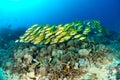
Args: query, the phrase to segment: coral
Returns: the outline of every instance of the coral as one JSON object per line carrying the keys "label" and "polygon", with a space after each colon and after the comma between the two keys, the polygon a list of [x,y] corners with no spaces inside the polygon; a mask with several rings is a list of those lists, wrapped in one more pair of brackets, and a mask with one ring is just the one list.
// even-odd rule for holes
{"label": "coral", "polygon": [[78,51],[79,55],[84,56],[88,56],[90,52],[91,51],[89,51],[86,49],[81,49]]}
{"label": "coral", "polygon": [[[0,80],[19,80],[19,77],[18,74],[11,74],[11,71],[9,70],[6,71],[3,68],[1,73]],[[2,77],[1,77],[2,76]]]}
{"label": "coral", "polygon": [[65,42],[69,40],[73,40],[75,39],[82,40],[86,39],[87,35],[91,32],[103,33],[102,32],[102,28],[99,21],[97,20],[87,20],[89,21],[84,21],[83,23],[79,21],[71,22],[73,23],[68,23],[64,25],[60,25],[62,24],[55,26],[56,25],[51,26],[47,25],[43,26],[41,26],[37,24],[34,25],[27,29],[24,35],[19,38],[21,39],[15,41],[18,42],[30,42],[36,44],[48,44],[61,43]]}
{"label": "coral", "polygon": [[[17,47],[16,48],[11,55],[13,57],[10,59],[14,60],[13,63],[14,61],[13,65],[11,65],[10,64],[11,68],[4,67],[5,71],[9,70],[11,74],[7,74],[6,77],[7,78],[12,77],[12,76],[17,78],[17,80],[111,80],[116,80],[117,77],[119,79],[120,70],[118,60],[114,57],[117,57],[117,55],[115,56],[116,51],[115,53],[113,49],[113,48],[110,47],[110,44],[107,45],[103,44],[107,42],[104,37],[104,39],[106,42],[101,41],[101,39],[99,39],[99,41],[93,38],[89,39],[87,37],[87,39],[83,41],[73,40],[69,40],[68,42],[59,44],[44,45],[40,45],[40,46],[32,44],[33,45],[27,45],[30,43],[27,43],[23,45],[23,43]],[[9,66],[9,64],[8,62],[6,66],[10,67]],[[112,41],[111,44],[113,44],[114,43]],[[115,42],[114,44],[117,43],[119,42]]]}
{"label": "coral", "polygon": [[[89,21],[84,21],[83,23],[79,21],[74,22],[63,25],[59,25],[55,26],[55,25],[51,26],[47,25],[46,26],[42,26],[38,25],[39,24],[34,25],[27,30],[23,36],[22,35],[18,41],[19,42],[26,42],[24,43],[18,43],[14,44],[13,42],[10,43],[11,47],[7,50],[10,50],[12,54],[8,55],[9,51],[5,50],[0,50],[1,60],[0,58],[1,65],[5,71],[5,77],[9,80],[16,80],[14,79],[21,80],[118,80],[120,79],[119,74],[120,76],[120,55],[120,45],[119,47],[120,42],[119,41],[120,39],[110,40],[107,37],[101,36],[105,38],[101,40],[101,37],[94,36],[90,37],[93,33],[101,34],[103,33],[103,29],[101,26],[99,21],[95,20],[91,20]],[[84,38],[87,38],[83,41],[79,41]],[[46,45],[39,45],[40,44],[48,44]],[[34,44],[30,44],[29,42],[34,43]],[[6,54],[8,56],[8,57],[6,58]],[[8,60],[6,62],[5,58]],[[6,53],[4,56],[3,53]],[[37,45],[33,45],[35,44],[39,44]],[[2,64],[5,63],[4,65]]]}

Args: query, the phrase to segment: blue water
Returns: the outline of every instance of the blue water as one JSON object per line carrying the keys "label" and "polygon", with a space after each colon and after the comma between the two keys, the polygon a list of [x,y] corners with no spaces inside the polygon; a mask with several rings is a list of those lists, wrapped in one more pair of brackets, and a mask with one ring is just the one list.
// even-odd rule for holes
{"label": "blue water", "polygon": [[8,27],[10,24],[12,29],[13,29],[21,27],[28,27],[36,23],[41,24],[57,24],[71,22],[78,19],[81,20],[95,19],[99,19],[104,26],[108,27],[113,30],[118,31],[120,30],[120,1],[118,0],[1,0],[0,3],[0,27]]}
{"label": "blue water", "polygon": [[44,25],[47,24],[53,25],[54,24],[63,24],[71,22],[76,20],[80,20],[82,21],[84,20],[97,19],[101,21],[102,26],[104,26],[108,28],[113,31],[120,33],[120,1],[118,0],[0,0],[0,46],[1,46],[5,45],[2,43],[6,43],[12,40],[14,40],[18,38],[21,34],[23,34],[26,29],[32,25],[37,23],[38,24]]}
{"label": "blue water", "polygon": [[5,45],[2,43],[6,43],[12,40],[14,40],[18,38],[26,29],[32,25],[37,23],[38,24],[44,25],[47,24],[53,25],[54,24],[63,24],[71,22],[77,20],[82,20],[80,21],[94,19],[98,19],[100,20],[102,25],[116,32],[120,33],[120,1],[118,0],[0,0],[0,46],[1,46]]}

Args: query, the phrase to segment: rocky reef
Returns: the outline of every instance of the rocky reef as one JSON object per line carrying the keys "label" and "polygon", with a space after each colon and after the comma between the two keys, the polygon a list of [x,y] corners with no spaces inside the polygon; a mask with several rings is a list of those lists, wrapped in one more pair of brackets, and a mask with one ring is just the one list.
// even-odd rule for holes
{"label": "rocky reef", "polygon": [[[5,80],[119,80],[120,78],[120,36],[116,38],[115,36],[113,40],[113,37],[111,37],[116,35],[112,35],[109,38],[104,36],[98,36],[99,34],[103,34],[103,30],[102,26],[96,27],[94,21],[85,21],[84,24],[88,25],[92,25],[91,27],[83,27],[79,28],[78,22],[76,23],[67,24],[66,27],[55,27],[55,32],[53,29],[53,34],[43,34],[43,33],[49,33],[52,27],[46,27],[47,31],[46,32],[44,27],[39,27],[42,29],[38,29],[38,24],[31,27],[27,30],[23,36],[22,35],[18,41],[17,39],[17,43],[12,41],[9,45],[8,43],[9,47],[8,50],[6,50],[0,49],[0,55],[2,55],[1,59],[0,60],[1,64],[0,66],[4,69],[3,73],[5,78]],[[69,33],[69,35],[65,34],[63,37],[61,34],[65,32]],[[76,38],[74,37],[80,34],[80,35],[84,34],[82,35],[84,36],[80,36]],[[58,33],[60,33],[60,35],[56,36],[53,35]],[[72,29],[76,32],[75,33],[71,32],[71,28]],[[41,40],[41,36],[45,36],[43,40]],[[69,38],[71,39],[66,38],[66,36],[73,36]],[[37,37],[39,37],[40,39],[36,42]],[[79,39],[83,37],[86,39],[82,40]],[[55,36],[51,39],[50,36]],[[61,36],[58,41],[58,36]],[[94,31],[98,33],[94,34],[96,33],[93,34]],[[70,27],[71,24],[75,24],[71,26]],[[61,42],[62,38],[64,40]],[[49,41],[47,43],[47,40],[51,40]],[[7,54],[3,54],[1,53],[6,53]],[[93,26],[92,22],[93,24],[94,22],[94,26]],[[44,35],[39,36],[42,34]],[[59,29],[64,29],[62,30]],[[8,53],[7,57],[6,56]]]}

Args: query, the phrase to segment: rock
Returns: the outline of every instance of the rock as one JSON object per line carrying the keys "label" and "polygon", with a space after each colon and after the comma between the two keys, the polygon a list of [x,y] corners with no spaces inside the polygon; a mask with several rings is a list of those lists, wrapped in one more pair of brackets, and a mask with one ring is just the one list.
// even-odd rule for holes
{"label": "rock", "polygon": [[81,48],[87,48],[88,44],[88,43],[83,42],[81,46]]}
{"label": "rock", "polygon": [[33,58],[31,55],[27,54],[25,54],[24,57],[26,65],[31,63]]}
{"label": "rock", "polygon": [[65,80],[69,80],[66,78],[62,79]]}
{"label": "rock", "polygon": [[52,78],[54,75],[55,74],[49,73],[48,73],[47,77],[52,80]]}
{"label": "rock", "polygon": [[33,70],[32,72],[27,73],[27,76],[31,78],[35,78],[35,74]]}
{"label": "rock", "polygon": [[61,50],[65,49],[65,44],[63,43],[59,45],[59,49],[63,49]]}
{"label": "rock", "polygon": [[67,49],[70,51],[75,51],[76,50],[75,47],[71,46]]}
{"label": "rock", "polygon": [[27,52],[31,50],[29,48],[25,48],[23,51],[25,53],[29,53]]}
{"label": "rock", "polygon": [[37,47],[36,46],[32,46],[31,48],[30,46],[30,51],[35,52],[37,51]]}
{"label": "rock", "polygon": [[21,58],[17,58],[15,62],[16,62],[16,65],[18,65],[22,63],[22,59]]}
{"label": "rock", "polygon": [[61,56],[61,60],[64,62],[68,62],[71,58],[71,52],[67,52],[67,53]]}
{"label": "rock", "polygon": [[81,46],[81,42],[80,41],[75,39],[74,41],[75,47],[77,47]]}
{"label": "rock", "polygon": [[42,79],[44,80],[50,80],[50,79],[46,77],[44,78]]}
{"label": "rock", "polygon": [[89,50],[85,49],[80,49],[78,52],[79,55],[82,56],[88,56],[90,52]]}
{"label": "rock", "polygon": [[18,50],[18,51],[14,53],[14,57],[15,59],[22,58],[24,56],[24,52],[23,54],[22,50]]}
{"label": "rock", "polygon": [[107,47],[103,44],[98,45],[99,49],[97,50],[101,51],[104,51],[106,48]]}
{"label": "rock", "polygon": [[74,69],[78,69],[79,63],[75,63],[74,68]]}
{"label": "rock", "polygon": [[71,40],[67,42],[67,46],[74,46],[74,44],[75,44],[73,40]]}
{"label": "rock", "polygon": [[64,50],[57,50],[57,52],[58,54],[63,55],[64,54]]}
{"label": "rock", "polygon": [[51,53],[52,49],[53,48],[49,45],[47,48],[47,52],[50,53]]}
{"label": "rock", "polygon": [[44,67],[42,67],[39,69],[41,76],[46,76],[48,73],[46,67],[42,66]]}
{"label": "rock", "polygon": [[52,56],[57,56],[58,54],[57,53],[57,49],[53,49],[52,52]]}
{"label": "rock", "polygon": [[9,62],[6,62],[6,67],[10,68],[13,64],[11,61],[7,61]]}
{"label": "rock", "polygon": [[85,61],[85,59],[81,58],[80,58],[78,63],[80,67],[84,65]]}
{"label": "rock", "polygon": [[57,57],[59,57],[64,54],[64,51],[62,50],[53,49],[52,52],[52,56]]}
{"label": "rock", "polygon": [[45,48],[41,48],[40,53],[40,57],[43,57],[48,54],[47,49]]}
{"label": "rock", "polygon": [[52,44],[51,46],[54,50],[57,46],[56,44]]}

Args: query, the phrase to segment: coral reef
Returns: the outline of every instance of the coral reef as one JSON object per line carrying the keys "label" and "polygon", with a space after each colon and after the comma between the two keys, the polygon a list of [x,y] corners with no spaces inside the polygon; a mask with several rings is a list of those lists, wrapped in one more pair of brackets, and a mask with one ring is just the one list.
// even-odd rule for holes
{"label": "coral reef", "polygon": [[15,41],[18,42],[31,42],[35,44],[49,44],[60,43],[65,42],[72,39],[74,40],[75,39],[82,40],[86,39],[86,37],[90,32],[99,34],[101,33],[102,35],[102,28],[100,22],[97,20],[87,20],[89,21],[84,21],[83,23],[79,21],[74,22],[70,23],[68,23],[64,25],[61,24],[56,26],[57,25],[49,26],[50,25],[41,26],[37,24],[34,25],[27,29],[24,35],[19,38],[21,39]]}
{"label": "coral reef", "polygon": [[[90,38],[88,38],[82,42],[77,40],[70,40],[66,43],[57,44],[53,44],[44,46],[37,46],[32,44],[26,43],[27,44],[20,43],[22,44],[19,43],[15,46],[17,46],[16,50],[13,49],[12,59],[14,63],[11,64],[11,68],[10,66],[4,66],[4,70],[7,71],[6,73],[6,77],[8,75],[9,79],[13,77],[16,77],[12,80],[18,79],[16,80],[84,80],[102,80],[100,79],[107,80],[111,80],[109,79],[115,80],[120,79],[119,76],[120,72],[119,69],[118,56],[114,56],[115,53],[113,49],[110,47],[113,43],[111,40],[110,43],[106,45],[104,43],[108,42],[108,39],[104,38],[104,42],[103,40],[102,42],[98,36],[98,39]],[[7,70],[11,71],[9,73],[9,75]],[[120,52],[118,48],[118,54]],[[117,44],[119,43],[118,41]],[[119,44],[118,47],[119,49]]]}
{"label": "coral reef", "polygon": [[[3,80],[119,80],[120,78],[120,37],[115,38],[115,35],[108,38],[109,37],[101,36],[97,36],[103,34],[103,30],[98,21],[94,20],[91,21],[85,21],[82,23],[78,21],[79,22],[73,22],[68,24],[48,27],[50,26],[48,25],[44,26],[34,25],[27,30],[23,36],[21,36],[17,43],[13,41],[6,45],[8,49],[0,49],[0,67],[2,67],[2,77],[6,79]],[[85,40],[81,41],[81,37],[83,39],[84,36]],[[40,45],[42,44],[47,44],[45,45]],[[95,35],[92,33],[96,33]]]}

